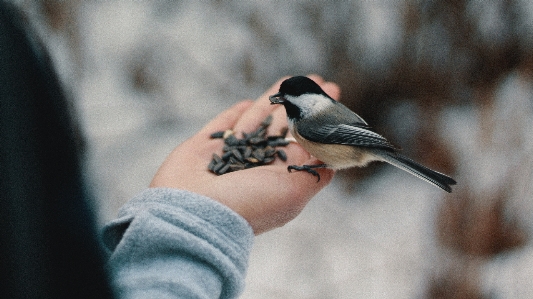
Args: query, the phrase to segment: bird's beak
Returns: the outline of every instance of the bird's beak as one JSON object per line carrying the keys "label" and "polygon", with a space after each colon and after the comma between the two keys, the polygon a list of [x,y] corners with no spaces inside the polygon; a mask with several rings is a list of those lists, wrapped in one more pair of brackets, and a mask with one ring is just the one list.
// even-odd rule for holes
{"label": "bird's beak", "polygon": [[269,99],[272,105],[273,104],[281,104],[285,102],[285,98],[284,100],[282,93],[277,93],[275,94],[270,96]]}

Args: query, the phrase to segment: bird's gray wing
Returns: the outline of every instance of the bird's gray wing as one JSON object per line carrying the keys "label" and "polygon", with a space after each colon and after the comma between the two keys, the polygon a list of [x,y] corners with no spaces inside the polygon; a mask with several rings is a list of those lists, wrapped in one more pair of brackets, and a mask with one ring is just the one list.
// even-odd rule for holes
{"label": "bird's gray wing", "polygon": [[337,123],[321,125],[316,124],[326,123],[328,122],[317,122],[316,119],[312,122],[301,122],[298,126],[298,133],[303,137],[311,141],[329,144],[340,144],[365,147],[376,147],[386,149],[396,149],[384,137],[370,130],[366,123],[345,124]]}

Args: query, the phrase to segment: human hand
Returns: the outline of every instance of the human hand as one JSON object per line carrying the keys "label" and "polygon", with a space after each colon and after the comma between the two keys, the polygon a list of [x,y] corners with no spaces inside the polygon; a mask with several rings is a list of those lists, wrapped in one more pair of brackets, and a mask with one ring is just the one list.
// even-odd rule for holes
{"label": "human hand", "polygon": [[[267,131],[268,135],[279,135],[282,129],[287,126],[285,108],[279,105],[270,105],[269,96],[278,92],[279,86],[285,77],[276,83],[255,102],[249,101],[240,102],[217,116],[200,131],[173,150],[158,170],[149,187],[165,187],[186,190],[209,197],[229,207],[248,221],[256,235],[283,225],[296,217],[312,197],[330,182],[334,174],[334,170],[323,168],[317,170],[321,178],[318,183],[316,177],[306,172],[298,172],[288,173],[287,165],[319,164],[320,162],[313,158],[298,143],[291,143],[283,148],[288,158],[286,162],[277,159],[271,164],[228,173],[218,176],[209,171],[207,167],[214,153],[222,155],[223,139],[211,139],[210,134],[232,128],[238,138],[242,138],[242,132],[253,132],[270,113],[274,117]],[[308,77],[319,84],[325,92],[335,99],[340,98],[340,88],[334,83],[324,81],[320,76],[312,75]]]}

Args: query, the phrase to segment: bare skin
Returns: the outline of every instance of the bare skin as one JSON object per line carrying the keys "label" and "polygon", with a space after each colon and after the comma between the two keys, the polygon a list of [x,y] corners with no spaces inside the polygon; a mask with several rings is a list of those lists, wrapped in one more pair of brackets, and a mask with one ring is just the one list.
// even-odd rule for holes
{"label": "bare skin", "polygon": [[[319,164],[320,162],[311,156],[298,144],[292,143],[283,149],[289,158],[285,163],[278,158],[271,165],[252,168],[233,172],[218,176],[208,171],[207,166],[211,159],[213,153],[222,154],[223,141],[219,139],[211,139],[210,134],[217,131],[233,129],[239,137],[244,132],[254,131],[269,114],[273,114],[273,121],[268,130],[269,135],[279,134],[282,129],[287,126],[285,109],[280,105],[270,105],[269,96],[277,92],[282,81],[287,78],[282,78],[254,102],[249,100],[237,104],[218,115],[196,134],[174,149],[162,164],[151,182],[150,187],[164,187],[186,190],[209,197],[229,207],[248,221],[256,235],[284,225],[298,215],[313,196],[329,183],[334,175],[334,171],[326,168],[316,169],[321,179],[317,182],[316,177],[304,172],[288,173],[287,165]],[[340,96],[340,88],[334,83],[324,81],[320,76],[310,75],[309,77],[319,84],[325,92],[337,100]]]}

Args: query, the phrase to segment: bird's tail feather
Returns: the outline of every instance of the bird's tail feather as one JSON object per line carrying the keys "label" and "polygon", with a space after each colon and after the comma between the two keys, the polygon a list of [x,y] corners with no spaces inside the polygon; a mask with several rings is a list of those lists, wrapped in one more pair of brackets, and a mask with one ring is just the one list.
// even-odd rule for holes
{"label": "bird's tail feather", "polygon": [[422,165],[417,163],[410,159],[393,152],[381,152],[380,155],[384,161],[389,163],[418,177],[450,193],[452,190],[450,185],[455,185],[456,181],[450,177],[438,172],[432,170]]}

